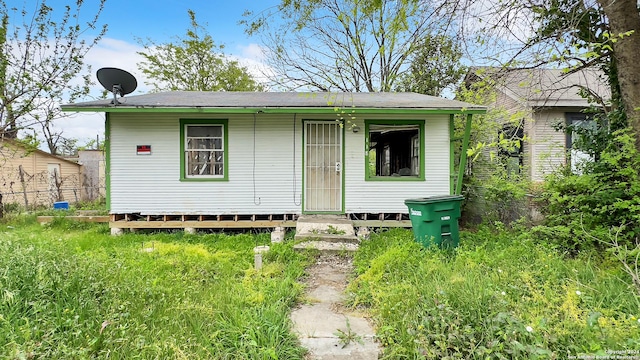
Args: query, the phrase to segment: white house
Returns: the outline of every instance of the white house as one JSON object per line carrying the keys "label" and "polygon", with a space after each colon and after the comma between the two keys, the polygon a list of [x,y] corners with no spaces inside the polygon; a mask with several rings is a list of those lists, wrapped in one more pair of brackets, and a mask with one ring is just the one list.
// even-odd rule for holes
{"label": "white house", "polygon": [[187,222],[194,227],[231,227],[230,222],[252,221],[255,227],[270,227],[276,222],[291,220],[301,214],[343,214],[358,220],[402,220],[408,217],[404,199],[454,193],[453,118],[454,114],[466,114],[469,124],[473,114],[485,113],[484,107],[457,101],[410,93],[287,93],[265,92],[167,92],[125,97],[115,106],[108,100],[103,100],[65,105],[64,111],[106,112],[107,201],[112,218],[111,227],[182,227]]}

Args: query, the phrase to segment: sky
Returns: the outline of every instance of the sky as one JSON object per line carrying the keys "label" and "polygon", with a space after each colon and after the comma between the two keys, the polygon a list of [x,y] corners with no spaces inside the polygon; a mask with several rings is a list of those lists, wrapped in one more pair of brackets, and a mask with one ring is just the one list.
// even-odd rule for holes
{"label": "sky", "polygon": [[[238,60],[251,71],[258,73],[261,65],[262,54],[256,40],[246,35],[242,26],[238,24],[246,10],[258,13],[278,4],[280,0],[107,0],[98,22],[109,26],[106,35],[85,57],[85,62],[91,66],[92,77],[95,83],[87,100],[92,100],[101,96],[102,89],[95,76],[95,72],[101,67],[114,67],[126,70],[137,78],[138,87],[132,95],[147,93],[150,87],[144,84],[145,79],[136,65],[142,58],[136,53],[142,49],[138,39],[150,39],[157,43],[171,41],[173,37],[184,35],[190,24],[187,10],[195,11],[197,22],[206,27],[217,45],[224,44],[224,53]],[[102,139],[104,132],[104,113],[92,114],[80,113],[64,119],[57,120],[54,126],[64,130],[65,137],[78,138],[80,145],[98,136]],[[41,0],[6,0],[7,8],[25,8],[31,12]],[[98,0],[84,0],[80,17],[87,19],[96,13]],[[53,8],[55,13],[62,13],[66,5],[71,4],[75,6],[76,0],[46,0],[47,5]],[[87,36],[96,36],[88,32]]]}
{"label": "sky", "polygon": [[[131,95],[148,93],[151,87],[145,84],[146,79],[136,66],[143,58],[136,53],[143,50],[139,39],[149,39],[156,43],[165,43],[178,36],[183,37],[190,24],[187,11],[191,9],[195,12],[198,23],[206,28],[216,43],[224,46],[225,54],[237,60],[258,78],[264,68],[263,55],[257,38],[252,38],[245,34],[243,26],[239,24],[243,14],[247,10],[259,13],[278,5],[282,0],[106,0],[105,7],[98,22],[109,26],[106,35],[85,57],[85,63],[91,65],[92,80],[96,83],[91,89],[91,94],[85,100],[94,100],[101,97],[103,89],[95,77],[95,72],[102,67],[114,67],[126,70],[135,76],[138,82],[138,88]],[[54,126],[58,129],[63,129],[65,137],[79,139],[78,144],[82,145],[98,136],[102,139],[104,132],[104,113],[80,113],[66,118],[57,120]],[[13,7],[33,11],[37,5],[44,1],[58,14],[62,14],[66,5],[70,4],[74,6],[78,0],[5,0],[8,9]],[[87,20],[96,14],[98,0],[84,0],[80,17]],[[494,0],[478,0],[474,13],[482,14]],[[97,34],[86,33],[89,38]]]}

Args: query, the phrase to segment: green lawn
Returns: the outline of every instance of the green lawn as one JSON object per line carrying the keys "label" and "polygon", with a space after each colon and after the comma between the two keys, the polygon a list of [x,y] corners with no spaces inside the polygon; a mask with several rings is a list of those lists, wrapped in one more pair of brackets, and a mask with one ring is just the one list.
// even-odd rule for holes
{"label": "green lawn", "polygon": [[31,218],[0,224],[0,358],[76,359],[91,358],[132,359],[301,359],[304,353],[290,329],[289,311],[303,289],[297,281],[303,274],[308,258],[293,252],[290,244],[274,245],[265,259],[265,266],[260,273],[253,270],[253,246],[269,243],[269,235],[185,235],[181,232],[170,234],[129,234],[115,238],[109,235],[107,226],[85,225],[59,220],[43,228]]}
{"label": "green lawn", "polygon": [[[305,353],[290,330],[289,312],[304,291],[299,281],[311,256],[293,252],[290,242],[272,245],[261,273],[253,270],[253,246],[269,243],[269,234],[251,235],[160,233],[109,236],[107,226],[74,223],[61,219],[43,227],[27,216],[0,224],[0,358],[73,359],[96,358],[125,359],[302,359]],[[373,235],[371,240],[364,242],[355,257],[356,272],[348,289],[349,304],[369,312],[373,317],[386,359],[452,358],[471,359],[562,359],[583,354],[606,355],[608,350],[631,355],[640,348],[640,302],[628,276],[617,262],[593,251],[570,258],[551,245],[535,240],[530,233],[482,228],[476,232],[462,232],[461,247],[451,252],[421,249],[408,230],[395,230]]]}
{"label": "green lawn", "polygon": [[424,251],[412,238],[411,231],[397,230],[377,235],[362,245],[355,258],[357,276],[349,286],[351,305],[368,308],[375,320],[379,337],[385,348],[384,359],[415,359],[420,358],[443,359],[564,359],[582,354],[607,355],[609,351],[620,351],[616,355],[640,356],[640,301],[628,275],[622,271],[620,264],[598,253],[584,253],[571,259],[552,246],[535,240],[527,231],[499,231],[483,228],[475,232],[462,232],[460,248],[450,253],[432,250]]}

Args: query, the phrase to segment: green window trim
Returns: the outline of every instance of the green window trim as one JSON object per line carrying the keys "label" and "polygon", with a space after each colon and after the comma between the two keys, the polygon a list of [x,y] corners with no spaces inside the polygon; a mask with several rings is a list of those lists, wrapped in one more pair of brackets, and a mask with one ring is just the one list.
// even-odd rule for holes
{"label": "green window trim", "polygon": [[[425,134],[424,130],[425,126],[425,120],[365,120],[365,181],[411,181],[425,181]],[[418,164],[419,162],[419,171],[417,176],[380,176],[372,175],[370,169],[370,129],[372,125],[415,125],[419,127],[419,141],[420,147]]]}
{"label": "green window trim", "polygon": [[[224,181],[228,181],[228,119],[180,119],[180,181],[195,182]],[[196,126],[200,125],[209,126],[222,126],[223,148],[223,176],[187,176],[186,159],[186,128],[191,125]]]}

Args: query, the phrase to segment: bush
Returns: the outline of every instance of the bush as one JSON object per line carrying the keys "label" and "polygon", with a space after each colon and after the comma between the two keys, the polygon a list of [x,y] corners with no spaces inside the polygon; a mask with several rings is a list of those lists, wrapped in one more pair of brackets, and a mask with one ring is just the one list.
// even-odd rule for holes
{"label": "bush", "polygon": [[480,220],[479,223],[489,223],[500,222],[504,224],[509,224],[523,218],[528,219],[529,210],[527,197],[530,186],[530,182],[525,179],[521,176],[516,174],[508,174],[505,169],[501,169],[486,178],[473,178],[473,183],[467,187],[465,209],[465,216],[471,216]]}
{"label": "bush", "polygon": [[586,247],[599,246],[592,237],[585,235],[589,232],[602,233],[625,224],[625,231],[620,234],[620,241],[629,243],[640,234],[640,155],[635,147],[634,137],[625,129],[614,133],[612,139],[601,155],[599,161],[585,165],[584,174],[575,174],[567,169],[550,175],[546,180],[540,206],[545,216],[545,224],[552,227],[565,226],[569,228],[568,238],[574,238],[567,246],[576,250]]}

